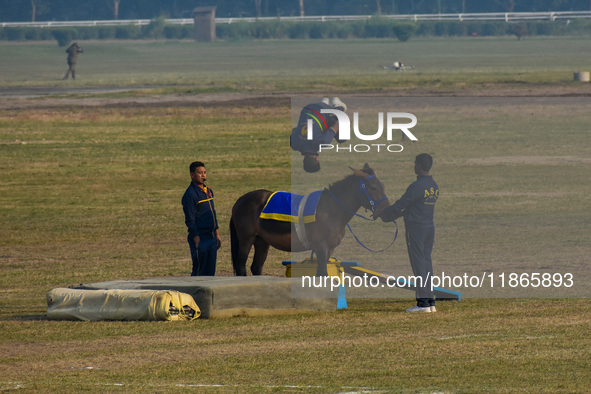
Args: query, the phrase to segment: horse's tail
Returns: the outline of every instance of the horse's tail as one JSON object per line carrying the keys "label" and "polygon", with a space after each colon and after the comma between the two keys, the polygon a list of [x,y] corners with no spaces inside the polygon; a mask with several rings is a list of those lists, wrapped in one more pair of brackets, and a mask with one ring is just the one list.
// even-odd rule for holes
{"label": "horse's tail", "polygon": [[230,223],[231,248],[231,258],[234,271],[234,274],[239,271],[237,266],[239,259],[239,242],[233,218],[231,218]]}

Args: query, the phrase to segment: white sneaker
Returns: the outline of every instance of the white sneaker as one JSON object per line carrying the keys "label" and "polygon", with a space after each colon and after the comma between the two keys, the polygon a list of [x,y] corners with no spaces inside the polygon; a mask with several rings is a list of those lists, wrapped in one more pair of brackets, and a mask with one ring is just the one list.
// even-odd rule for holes
{"label": "white sneaker", "polygon": [[409,313],[428,313],[432,312],[432,307],[420,307],[417,305],[414,306],[414,307],[406,309],[406,312]]}
{"label": "white sneaker", "polygon": [[437,312],[436,307],[435,306],[431,306],[431,308],[430,306],[431,312]]}

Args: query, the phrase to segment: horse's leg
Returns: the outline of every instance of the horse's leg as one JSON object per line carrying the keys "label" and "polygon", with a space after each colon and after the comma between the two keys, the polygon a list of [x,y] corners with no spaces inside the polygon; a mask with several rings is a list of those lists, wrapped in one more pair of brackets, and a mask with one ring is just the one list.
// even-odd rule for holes
{"label": "horse's leg", "polygon": [[234,272],[236,276],[247,276],[246,268],[246,264],[251,247],[252,247],[253,241],[245,237],[240,238],[236,230],[236,228],[233,218],[230,222],[231,242],[231,255]]}
{"label": "horse's leg", "polygon": [[329,255],[328,251],[323,249],[321,250],[317,250],[315,251],[317,258],[317,271],[316,276],[326,276],[328,275],[327,270],[327,266]]}
{"label": "horse's leg", "polygon": [[238,255],[237,263],[234,267],[236,276],[247,276],[246,267],[247,261],[250,251],[252,244],[241,244],[240,249]]}
{"label": "horse's leg", "polygon": [[260,237],[256,236],[254,243],[254,253],[253,262],[251,266],[251,271],[253,275],[262,275],[262,269],[267,257],[269,248],[270,245],[264,240]]}
{"label": "horse's leg", "polygon": [[253,245],[253,241],[249,240],[240,242],[237,252],[235,261],[233,261],[234,272],[235,276],[247,276],[247,272],[246,267],[248,258]]}

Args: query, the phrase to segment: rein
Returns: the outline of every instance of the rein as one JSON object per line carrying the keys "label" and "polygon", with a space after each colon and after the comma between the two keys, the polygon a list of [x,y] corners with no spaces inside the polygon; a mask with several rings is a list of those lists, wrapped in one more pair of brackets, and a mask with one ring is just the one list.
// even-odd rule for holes
{"label": "rein", "polygon": [[[375,213],[375,207],[385,199],[387,199],[386,195],[377,202],[375,202],[372,198],[367,191],[365,185],[364,179],[360,179],[360,184],[358,194],[358,199],[361,199],[361,191],[365,192],[365,194],[371,206],[371,211]],[[369,251],[376,253],[383,252],[388,249],[393,245],[397,238],[398,232],[398,226],[395,220],[394,222],[396,229],[394,238],[392,242],[386,248],[379,250],[373,250],[368,247],[362,243],[352,230],[351,226],[347,222],[347,227],[357,242],[363,247]],[[356,216],[369,221],[373,221],[373,220],[350,210],[341,203],[338,198],[334,195],[330,189],[326,189],[335,201],[344,209],[348,212]],[[366,179],[370,179],[375,177],[375,175],[364,178]]]}
{"label": "rein", "polygon": [[347,222],[347,226],[350,232],[358,243],[364,248],[369,251],[374,253],[378,253],[383,252],[390,248],[395,242],[397,238],[398,232],[398,226],[396,222],[397,221],[394,221],[395,229],[396,227],[394,238],[392,242],[386,247],[384,249],[378,250],[373,250],[362,243],[359,239],[354,233],[350,225]]}

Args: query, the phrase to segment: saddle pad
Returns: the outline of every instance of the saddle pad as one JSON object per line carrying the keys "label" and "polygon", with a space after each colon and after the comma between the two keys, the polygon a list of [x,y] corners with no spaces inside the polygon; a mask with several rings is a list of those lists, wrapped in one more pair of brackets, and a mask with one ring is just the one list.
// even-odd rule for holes
{"label": "saddle pad", "polygon": [[[300,205],[305,196],[286,192],[274,192],[269,198],[260,215],[260,219],[268,219],[295,223],[299,222],[298,215]],[[303,219],[304,223],[310,223],[315,221],[316,208],[322,191],[315,191],[307,196],[303,212]]]}

